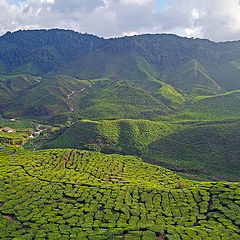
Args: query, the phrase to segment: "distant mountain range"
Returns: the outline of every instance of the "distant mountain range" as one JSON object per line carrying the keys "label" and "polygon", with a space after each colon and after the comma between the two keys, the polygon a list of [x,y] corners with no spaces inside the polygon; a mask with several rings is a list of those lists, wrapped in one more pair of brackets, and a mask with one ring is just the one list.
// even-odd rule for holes
{"label": "distant mountain range", "polygon": [[[52,115],[63,112],[76,111],[83,117],[92,119],[125,118],[135,118],[156,119],[159,115],[172,113],[197,96],[213,96],[240,89],[240,41],[233,42],[219,43],[198,39],[191,39],[165,34],[146,35],[109,39],[104,39],[93,35],[83,34],[68,30],[52,29],[54,30],[42,30],[20,31],[13,33],[8,32],[0,38],[0,82],[1,99],[0,110],[5,116]],[[77,94],[72,94],[70,99],[66,97],[73,91],[80,91],[84,88],[87,90]],[[92,115],[92,111],[99,112],[98,117]],[[90,88],[86,81],[90,81],[94,87]]]}

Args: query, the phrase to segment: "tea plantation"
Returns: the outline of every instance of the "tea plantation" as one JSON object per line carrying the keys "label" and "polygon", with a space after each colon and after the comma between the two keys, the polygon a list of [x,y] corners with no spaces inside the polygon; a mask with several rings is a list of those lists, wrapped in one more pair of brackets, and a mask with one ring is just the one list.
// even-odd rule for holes
{"label": "tea plantation", "polygon": [[196,182],[183,179],[172,172],[163,168],[145,163],[139,158],[131,156],[111,155],[87,151],[64,149],[38,151],[32,152],[11,146],[0,145],[0,233],[1,239],[93,239],[129,239],[155,240],[166,239],[170,240],[187,239],[240,239],[240,184],[223,182]]}

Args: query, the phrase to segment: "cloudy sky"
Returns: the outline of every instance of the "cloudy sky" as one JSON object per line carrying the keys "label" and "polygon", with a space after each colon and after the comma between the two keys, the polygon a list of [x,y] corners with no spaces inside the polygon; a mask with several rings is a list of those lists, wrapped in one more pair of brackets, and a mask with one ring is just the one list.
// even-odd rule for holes
{"label": "cloudy sky", "polygon": [[148,33],[174,33],[182,36],[203,38],[207,38],[215,41],[240,40],[240,0],[0,0],[0,36],[7,31],[14,31],[19,29],[56,28],[72,29],[84,33],[90,33],[105,37],[112,37]]}

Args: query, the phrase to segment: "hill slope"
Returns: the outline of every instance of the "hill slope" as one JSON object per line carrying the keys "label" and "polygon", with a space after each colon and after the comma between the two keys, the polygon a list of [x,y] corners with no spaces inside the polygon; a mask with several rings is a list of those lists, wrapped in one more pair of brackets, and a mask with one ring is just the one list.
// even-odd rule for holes
{"label": "hill slope", "polygon": [[139,239],[144,240],[164,239],[168,240],[175,239],[239,239],[240,234],[239,225],[240,205],[239,207],[240,189],[239,184],[227,183],[198,183],[184,180],[171,172],[162,168],[144,163],[139,159],[129,156],[124,157],[119,155],[106,155],[92,152],[71,150],[52,150],[32,152],[0,145],[0,169],[1,173],[0,190],[0,216],[1,236],[5,239],[21,239],[44,238],[55,239],[59,238],[66,239],[72,238],[87,239]]}
{"label": "hill slope", "polygon": [[132,120],[96,121],[82,120],[73,125],[62,133],[58,138],[51,142],[47,142],[43,147],[52,148],[73,148],[93,150],[108,153],[120,153],[136,155],[141,155],[147,151],[147,147],[150,143],[174,132],[179,127],[168,123],[160,122],[153,122],[145,120]]}
{"label": "hill slope", "polygon": [[[16,86],[14,89],[11,86],[10,95],[8,92],[6,96],[10,97],[8,104],[2,105],[2,110],[5,115],[15,116],[41,116],[52,115],[57,113],[71,111],[74,105],[73,98],[69,97],[75,92],[79,92],[83,89],[87,89],[89,86],[89,82],[85,80],[79,80],[69,76],[63,75],[49,75],[43,78],[41,77],[35,77],[27,76],[34,82],[28,86],[24,86],[21,82],[15,80],[18,76],[14,77],[14,76],[7,78],[14,79],[12,82],[16,85],[19,82],[19,86],[21,83],[21,87],[19,90]],[[5,86],[9,83],[6,81]],[[5,100],[5,94],[3,97]]]}
{"label": "hill slope", "polygon": [[[70,76],[67,81],[72,82],[71,77],[86,80],[91,80],[94,86],[86,98],[75,99],[72,107],[63,99],[63,95],[69,94],[61,89],[59,94],[45,86],[38,84],[45,89],[34,86],[31,94],[19,99],[18,93],[14,92],[14,98],[19,100],[13,101],[4,93],[1,97],[5,108],[1,110],[4,115],[19,115],[16,109],[21,109],[22,115],[53,115],[60,112],[73,111],[79,111],[80,117],[87,118],[92,120],[122,118],[140,118],[153,120],[160,119],[157,117],[183,108],[185,103],[195,96],[204,95],[215,95],[239,89],[239,62],[240,42],[215,43],[207,40],[182,38],[171,34],[151,34],[113,39],[102,39],[95,36],[63,30],[54,29],[52,30],[20,31],[13,33],[8,33],[0,37],[0,73],[7,75],[22,74],[28,73],[45,79],[49,78],[49,73],[57,79],[59,75]],[[45,109],[33,107],[32,100],[35,104],[39,101],[49,106]],[[113,99],[113,93],[120,100]],[[41,96],[38,95],[37,91],[41,91]],[[13,102],[11,106],[7,106],[10,102]],[[127,93],[125,97],[121,92]],[[71,94],[72,88],[68,88]],[[137,98],[132,99],[133,95]]]}
{"label": "hill slope", "polygon": [[222,179],[235,181],[239,181],[239,175],[240,153],[238,143],[240,141],[239,137],[240,121],[238,120],[226,122],[207,122],[190,126],[163,138],[149,145],[149,153],[148,158],[154,162],[159,163],[163,166],[180,171],[206,177],[212,177],[218,179]]}
{"label": "hill slope", "polygon": [[213,96],[202,96],[196,97],[193,101],[193,102],[186,106],[184,110],[181,111],[175,115],[172,115],[173,119],[183,119],[206,120],[221,120],[233,118],[239,118],[240,116],[240,90],[235,90],[237,91],[228,92],[224,94],[221,94]]}

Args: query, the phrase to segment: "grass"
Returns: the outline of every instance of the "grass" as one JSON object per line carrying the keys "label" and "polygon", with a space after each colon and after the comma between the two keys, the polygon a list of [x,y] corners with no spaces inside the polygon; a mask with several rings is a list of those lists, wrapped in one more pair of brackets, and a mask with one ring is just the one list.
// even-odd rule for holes
{"label": "grass", "polygon": [[137,119],[141,118],[150,119],[155,115],[162,114],[166,114],[170,109],[159,100],[152,96],[150,92],[137,87],[133,85],[128,81],[121,81],[110,83],[110,84],[103,81],[96,84],[91,88],[86,96],[82,98],[79,104],[79,115],[85,118],[92,120],[110,119],[129,118]]}
{"label": "grass", "polygon": [[32,128],[32,125],[33,119],[25,118],[19,118],[11,120],[12,119],[6,119],[0,118],[0,128],[7,127],[8,127],[20,130],[24,130],[28,129],[27,130]]}
{"label": "grass", "polygon": [[61,75],[48,75],[47,77],[41,78],[33,88],[29,89],[24,88],[21,92],[14,96],[10,104],[5,107],[4,112],[5,115],[16,116],[40,116],[53,115],[57,113],[70,111],[75,105],[74,101],[75,97],[76,96],[68,98],[68,94],[80,90],[84,88],[88,88],[89,84],[87,80],[79,80],[69,76]]}
{"label": "grass", "polygon": [[154,122],[146,120],[121,119],[119,120],[103,120],[97,121],[81,120],[69,127],[63,128],[55,134],[49,135],[49,140],[42,144],[40,148],[74,148],[98,151],[106,153],[113,153],[130,154],[142,157],[145,161],[165,167],[184,174],[189,174],[198,178],[219,180],[239,181],[239,152],[237,142],[240,141],[239,136],[239,119],[217,121],[187,120],[180,120],[176,122],[163,121],[159,122]]}
{"label": "grass", "polygon": [[210,95],[219,93],[221,90],[221,86],[220,86],[210,77],[207,74],[197,60],[192,60],[180,65],[175,69],[170,72],[166,72],[165,81],[173,86],[178,89],[185,93],[193,96],[202,95]]}
{"label": "grass", "polygon": [[28,132],[18,132],[8,133],[0,131],[0,143],[3,144],[17,145],[21,145],[26,142],[29,137],[29,136]]}

